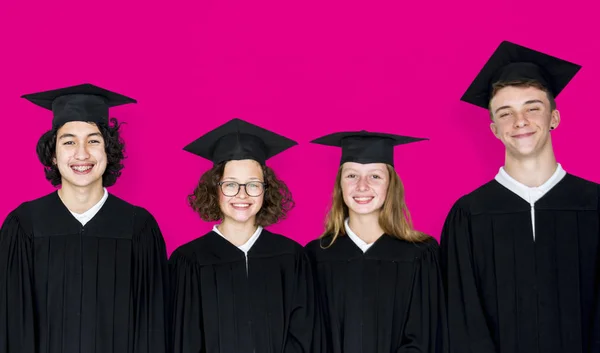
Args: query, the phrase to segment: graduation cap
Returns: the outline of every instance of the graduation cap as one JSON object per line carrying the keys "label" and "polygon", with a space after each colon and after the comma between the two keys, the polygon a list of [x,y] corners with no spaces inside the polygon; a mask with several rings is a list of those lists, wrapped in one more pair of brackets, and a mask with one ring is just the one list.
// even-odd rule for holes
{"label": "graduation cap", "polygon": [[295,141],[240,119],[235,118],[207,133],[184,147],[184,150],[209,160],[216,164],[227,161],[234,160],[252,159],[262,164],[268,159],[298,144]]}
{"label": "graduation cap", "polygon": [[316,139],[310,142],[318,144],[338,147],[342,147],[342,155],[340,165],[346,162],[354,162],[363,164],[374,163],[385,163],[394,166],[393,154],[394,150],[394,146],[404,144],[425,140],[425,138],[418,138],[384,133],[368,132],[363,130],[356,132],[339,132],[330,134]]}
{"label": "graduation cap", "polygon": [[462,97],[461,100],[487,109],[490,101],[493,85],[499,82],[507,82],[529,80],[537,81],[556,97],[560,93],[579,70],[581,66],[504,40],[498,47]]}
{"label": "graduation cap", "polygon": [[74,86],[36,93],[23,95],[22,97],[39,106],[52,111],[53,115],[52,126],[57,127],[71,121],[82,121],[108,124],[108,108],[130,103],[137,103],[136,100],[104,89],[91,84],[82,84]]}

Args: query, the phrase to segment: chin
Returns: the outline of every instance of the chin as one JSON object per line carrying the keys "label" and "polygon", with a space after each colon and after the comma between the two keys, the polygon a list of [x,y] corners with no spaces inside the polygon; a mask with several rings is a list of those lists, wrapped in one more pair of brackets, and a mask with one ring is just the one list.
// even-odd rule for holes
{"label": "chin", "polygon": [[353,208],[351,209],[355,214],[360,215],[367,215],[375,213],[381,210],[378,208],[363,208],[357,207],[359,208]]}
{"label": "chin", "polygon": [[252,221],[253,221],[257,218],[255,218],[256,214],[248,215],[241,215],[231,214],[227,216],[233,221],[237,223],[246,223]]}
{"label": "chin", "polygon": [[64,180],[66,181],[62,183],[71,185],[75,187],[88,187],[96,185],[98,183],[102,184],[102,180],[100,179],[97,179],[89,181],[83,180]]}

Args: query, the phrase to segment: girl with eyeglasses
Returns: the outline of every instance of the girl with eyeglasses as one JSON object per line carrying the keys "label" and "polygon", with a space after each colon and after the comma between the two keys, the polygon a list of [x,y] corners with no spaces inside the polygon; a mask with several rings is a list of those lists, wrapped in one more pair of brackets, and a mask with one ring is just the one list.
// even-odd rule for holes
{"label": "girl with eyeglasses", "polygon": [[220,221],[209,233],[178,248],[170,257],[173,320],[172,325],[173,352],[178,353],[216,352],[229,353],[309,352],[314,324],[313,282],[308,259],[300,245],[284,236],[272,233],[263,228],[282,220],[294,204],[288,188],[265,163],[267,159],[295,145],[294,141],[239,119],[233,119],[186,146],[185,150],[212,161],[215,165],[201,177],[197,187],[188,199],[190,205],[204,221]]}

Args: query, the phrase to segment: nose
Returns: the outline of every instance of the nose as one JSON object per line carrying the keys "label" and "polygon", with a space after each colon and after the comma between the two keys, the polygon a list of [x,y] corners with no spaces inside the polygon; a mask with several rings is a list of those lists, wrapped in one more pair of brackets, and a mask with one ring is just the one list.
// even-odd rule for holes
{"label": "nose", "polygon": [[237,197],[243,199],[249,197],[249,196],[246,191],[246,186],[244,185],[240,185],[240,189],[238,194]]}
{"label": "nose", "polygon": [[83,143],[85,144],[79,144],[76,149],[75,154],[75,159],[80,160],[85,160],[89,158],[89,154],[87,150],[87,144]]}
{"label": "nose", "polygon": [[514,125],[515,128],[521,128],[529,125],[529,123],[524,113],[516,113],[516,115]]}
{"label": "nose", "polygon": [[369,186],[367,181],[367,177],[360,177],[358,181],[357,182],[356,189],[359,191],[365,191],[369,189]]}

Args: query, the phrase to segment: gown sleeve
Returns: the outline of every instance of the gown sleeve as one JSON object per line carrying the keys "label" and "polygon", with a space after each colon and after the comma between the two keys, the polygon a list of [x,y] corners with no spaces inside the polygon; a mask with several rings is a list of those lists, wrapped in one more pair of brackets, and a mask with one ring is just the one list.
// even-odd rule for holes
{"label": "gown sleeve", "polygon": [[446,309],[441,271],[439,261],[439,246],[433,238],[423,245],[426,247],[417,261],[414,271],[411,295],[403,337],[397,353],[432,353],[436,352],[447,353],[447,332]]}
{"label": "gown sleeve", "polygon": [[[589,333],[590,341],[590,352],[600,352],[600,242],[599,240],[596,255],[596,276],[594,298],[594,311],[592,320],[593,322],[591,329]],[[600,200],[599,198],[598,213],[598,222],[600,225]],[[597,238],[600,239],[600,231]],[[600,189],[599,192],[600,195]]]}
{"label": "gown sleeve", "polygon": [[169,264],[171,295],[172,302],[171,306],[172,318],[170,326],[172,341],[172,353],[193,353],[204,352],[204,331],[202,325],[202,320],[203,314],[202,310],[200,278],[199,268],[196,263],[177,250],[170,257]]}
{"label": "gown sleeve", "polygon": [[441,249],[442,271],[447,297],[449,340],[450,351],[458,353],[492,353],[496,351],[489,328],[486,321],[476,282],[476,275],[474,270],[471,239],[471,228],[469,214],[457,203],[451,210],[444,224],[441,239]]}
{"label": "gown sleeve", "polygon": [[286,353],[312,353],[311,347],[313,338],[313,331],[315,324],[315,295],[312,268],[308,257],[302,249],[298,261],[296,275],[296,286],[294,294],[294,306],[291,312],[290,322],[286,341],[283,352]]}
{"label": "gown sleeve", "polygon": [[139,217],[144,220],[139,231],[135,232],[133,240],[133,250],[134,254],[133,269],[134,335],[134,342],[133,353],[163,353],[168,351],[167,319],[168,311],[168,273],[166,249],[163,237],[156,221],[149,213],[145,212],[145,217]]}
{"label": "gown sleeve", "polygon": [[0,230],[0,353],[35,352],[35,337],[32,276],[33,270],[33,261],[32,238],[23,228],[17,215],[13,212],[6,219]]}

